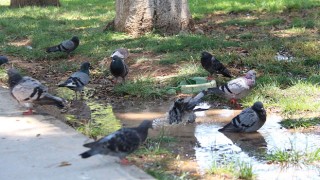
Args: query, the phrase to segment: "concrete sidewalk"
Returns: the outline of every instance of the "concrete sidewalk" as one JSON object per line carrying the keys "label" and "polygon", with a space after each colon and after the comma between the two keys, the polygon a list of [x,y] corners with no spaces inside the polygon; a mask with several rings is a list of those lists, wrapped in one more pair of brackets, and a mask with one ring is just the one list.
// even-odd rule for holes
{"label": "concrete sidewalk", "polygon": [[34,115],[32,116],[20,116],[25,109],[21,107],[10,95],[8,90],[0,87],[0,157],[1,161],[0,166],[0,180],[21,180],[19,179],[30,180],[41,179],[48,180],[52,179],[57,180],[62,180],[93,179],[97,180],[104,179],[116,180],[121,179],[125,180],[130,179],[154,179],[135,166],[123,166],[116,162],[118,159],[114,157],[97,155],[87,159],[81,159],[80,154],[88,149],[81,145],[92,140],[77,132],[72,128],[68,126],[61,121],[51,116]]}

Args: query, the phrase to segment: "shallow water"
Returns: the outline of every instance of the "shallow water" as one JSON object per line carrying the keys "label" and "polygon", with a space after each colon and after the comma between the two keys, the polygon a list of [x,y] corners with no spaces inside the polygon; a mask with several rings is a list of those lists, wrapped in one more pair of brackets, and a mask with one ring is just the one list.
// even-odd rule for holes
{"label": "shallow water", "polygon": [[[180,154],[182,160],[191,162],[189,163],[184,163],[186,167],[182,169],[196,169],[199,173],[204,174],[214,162],[219,163],[233,161],[231,162],[241,161],[248,162],[253,165],[253,170],[258,179],[320,179],[320,170],[316,166],[300,164],[296,166],[281,167],[280,165],[268,163],[265,159],[265,154],[277,149],[285,150],[289,151],[292,150],[304,152],[310,152],[320,148],[320,133],[308,132],[310,133],[294,132],[289,131],[280,126],[281,117],[276,115],[268,114],[267,122],[257,133],[232,133],[224,134],[217,131],[235,116],[241,112],[237,110],[219,109],[211,109],[207,111],[197,112],[197,116],[196,123],[190,124],[168,125],[166,118],[166,114],[172,102],[152,102],[148,103],[130,102],[126,102],[128,103],[112,105],[112,109],[115,117],[120,120],[123,125],[127,127],[135,126],[145,119],[150,119],[154,120],[155,129],[150,131],[149,136],[157,136],[164,126],[166,134],[170,136],[174,136],[179,142],[172,148],[174,153]],[[195,163],[198,167],[193,167]],[[100,112],[94,112],[96,115]]]}

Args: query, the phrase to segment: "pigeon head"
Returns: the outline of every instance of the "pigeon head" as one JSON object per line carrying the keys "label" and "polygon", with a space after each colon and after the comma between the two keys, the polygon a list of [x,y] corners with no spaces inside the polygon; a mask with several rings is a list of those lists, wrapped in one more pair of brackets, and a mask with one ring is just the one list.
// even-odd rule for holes
{"label": "pigeon head", "polygon": [[91,66],[89,62],[84,62],[81,64],[80,71],[85,73],[89,75],[89,70]]}
{"label": "pigeon head", "polygon": [[76,44],[79,44],[79,38],[77,36],[73,36],[71,40],[72,41]]}
{"label": "pigeon head", "polygon": [[0,56],[0,65],[1,65],[8,62],[8,58],[5,56]]}
{"label": "pigeon head", "polygon": [[153,122],[152,120],[145,120],[139,125],[139,129],[140,128],[148,130],[149,128],[153,129],[153,124],[152,126]]}
{"label": "pigeon head", "polygon": [[259,101],[258,101],[254,103],[252,107],[253,110],[257,113],[259,117],[262,121],[266,121],[266,112],[264,108],[263,103]]}
{"label": "pigeon head", "polygon": [[122,61],[122,58],[116,55],[115,54],[112,58],[112,61]]}
{"label": "pigeon head", "polygon": [[247,72],[245,76],[248,80],[249,79],[255,80],[256,76],[256,71],[255,70],[251,70]]}
{"label": "pigeon head", "polygon": [[252,109],[258,112],[266,111],[264,109],[263,103],[259,101],[258,101],[254,103],[252,107]]}
{"label": "pigeon head", "polygon": [[13,68],[12,68],[7,71],[7,72],[9,79],[8,77],[8,81],[10,88],[13,88],[22,78],[22,76],[20,75],[18,70]]}
{"label": "pigeon head", "polygon": [[212,57],[213,56],[209,53],[204,51],[204,52],[201,53],[201,58],[206,59],[211,59]]}

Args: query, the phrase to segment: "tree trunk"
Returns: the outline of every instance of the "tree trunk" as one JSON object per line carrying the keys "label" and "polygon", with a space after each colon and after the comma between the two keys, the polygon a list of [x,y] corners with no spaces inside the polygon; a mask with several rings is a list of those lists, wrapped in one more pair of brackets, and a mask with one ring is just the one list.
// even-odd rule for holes
{"label": "tree trunk", "polygon": [[60,4],[59,0],[11,0],[10,6],[12,7],[16,7],[33,6],[60,6]]}
{"label": "tree trunk", "polygon": [[193,28],[193,23],[187,0],[116,0],[116,16],[114,20],[114,25],[116,30],[119,31],[126,32],[133,35],[140,35],[154,30],[160,33],[170,35],[179,33],[181,31],[187,31]]}

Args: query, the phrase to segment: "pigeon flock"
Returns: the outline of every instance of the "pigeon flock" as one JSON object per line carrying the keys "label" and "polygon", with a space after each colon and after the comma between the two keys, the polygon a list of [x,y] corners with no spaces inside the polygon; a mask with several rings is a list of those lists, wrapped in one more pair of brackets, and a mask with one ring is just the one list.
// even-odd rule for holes
{"label": "pigeon flock", "polygon": [[[208,110],[208,108],[196,108],[203,100],[204,97],[214,94],[214,95],[228,99],[234,105],[239,108],[238,100],[248,95],[255,84],[256,74],[255,70],[249,70],[244,76],[238,77],[220,86],[203,90],[193,97],[180,98],[174,101],[169,110],[167,119],[169,124],[190,123],[195,122],[196,118],[195,112]],[[123,128],[100,139],[94,142],[89,143],[82,145],[91,149],[79,155],[83,158],[87,158],[99,154],[115,156],[120,158],[122,164],[126,164],[125,157],[136,150],[146,139],[148,135],[148,129],[152,127],[152,120],[144,120],[138,127],[128,128]],[[65,108],[67,101],[59,97],[50,94],[47,87],[43,85],[37,80],[31,77],[20,75],[17,69],[11,68],[7,71],[8,77],[8,82],[11,94],[18,102],[25,105],[28,109],[23,115],[33,115],[32,104],[50,105],[54,105],[60,108]],[[230,122],[218,131],[222,132],[247,133],[254,132],[260,129],[266,121],[266,112],[264,108],[263,103],[258,101],[254,103],[252,107],[244,109],[241,113],[233,118]],[[86,85],[90,82],[90,70],[91,66],[89,62],[83,62],[78,71],[70,75],[70,77],[58,85],[58,87],[67,87],[75,92],[75,98],[77,101],[79,91],[81,93]],[[110,73],[115,77],[115,84],[120,76],[124,84],[129,71],[126,61],[129,55],[129,51],[124,48],[120,48],[111,53]],[[203,68],[209,72],[208,80],[212,79],[213,74],[221,74],[225,77],[232,78],[230,71],[218,60],[211,54],[207,52],[202,52],[200,62]],[[49,53],[58,51],[67,53],[68,55],[78,47],[80,42],[78,36],[74,36],[69,40],[65,40],[58,45],[47,48],[45,52]],[[8,58],[4,56],[0,56],[0,66],[8,62]]]}

